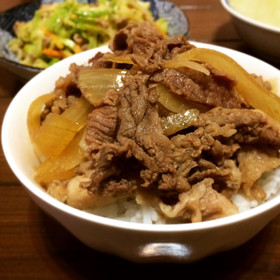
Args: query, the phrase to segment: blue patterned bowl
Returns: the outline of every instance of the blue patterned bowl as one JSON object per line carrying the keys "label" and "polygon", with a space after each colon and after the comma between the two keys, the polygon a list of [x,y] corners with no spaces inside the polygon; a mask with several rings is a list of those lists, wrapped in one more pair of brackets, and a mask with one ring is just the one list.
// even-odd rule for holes
{"label": "blue patterned bowl", "polygon": [[[30,3],[24,4],[11,9],[5,12],[0,15],[0,66],[12,72],[24,81],[27,81],[38,73],[42,71],[42,69],[28,66],[19,63],[15,55],[10,50],[8,44],[9,42],[15,35],[13,31],[13,26],[16,21],[28,21],[32,19],[36,10],[40,7],[41,4],[50,4],[56,2],[61,2],[61,0],[37,0]],[[189,30],[188,20],[180,9],[174,4],[168,1],[154,0],[142,0],[150,3],[150,8],[155,18],[156,19],[160,17],[165,19],[168,23],[168,35],[172,37],[179,34],[187,35]],[[88,3],[97,1],[91,0],[81,0],[79,1]]]}

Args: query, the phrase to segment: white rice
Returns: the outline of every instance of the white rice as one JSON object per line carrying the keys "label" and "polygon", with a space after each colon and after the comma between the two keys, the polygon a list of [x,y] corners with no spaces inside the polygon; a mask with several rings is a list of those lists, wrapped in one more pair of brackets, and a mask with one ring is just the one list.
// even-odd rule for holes
{"label": "white rice", "polygon": [[148,224],[164,224],[165,221],[152,206],[145,205],[141,205],[137,204],[135,200],[131,200],[122,199],[113,204],[102,207],[96,209],[88,210],[86,211],[88,212],[105,217],[111,218],[124,221],[128,221],[132,222]]}
{"label": "white rice", "polygon": [[[267,201],[278,194],[280,194],[280,168],[278,168],[268,173],[266,173],[260,178],[259,183],[262,187],[266,194],[266,197],[264,202]],[[248,210],[257,206],[261,203],[256,200],[248,200],[244,195],[240,194],[236,194],[232,196],[232,202],[238,206],[239,210],[239,212],[242,212]]]}
{"label": "white rice", "polygon": [[[86,211],[88,212],[105,217],[111,218],[119,220],[139,223],[150,224],[162,224],[166,223],[165,219],[161,217],[155,209],[151,206],[143,205],[139,205],[133,200],[127,200],[123,199],[113,204],[103,207],[96,209]],[[271,172],[267,173],[263,175],[259,182],[266,194],[266,198],[264,202],[280,194],[280,167]],[[239,212],[246,211],[259,205],[261,203],[256,200],[248,200],[243,194],[239,193],[232,196],[232,202],[239,207]]]}

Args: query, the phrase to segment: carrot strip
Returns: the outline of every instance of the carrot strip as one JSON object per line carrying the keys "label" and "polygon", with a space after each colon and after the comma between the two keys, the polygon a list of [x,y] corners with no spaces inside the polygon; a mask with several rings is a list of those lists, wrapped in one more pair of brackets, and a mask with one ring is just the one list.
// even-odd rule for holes
{"label": "carrot strip", "polygon": [[45,49],[41,52],[46,55],[58,57],[63,58],[64,56],[62,52],[57,50],[47,49]]}

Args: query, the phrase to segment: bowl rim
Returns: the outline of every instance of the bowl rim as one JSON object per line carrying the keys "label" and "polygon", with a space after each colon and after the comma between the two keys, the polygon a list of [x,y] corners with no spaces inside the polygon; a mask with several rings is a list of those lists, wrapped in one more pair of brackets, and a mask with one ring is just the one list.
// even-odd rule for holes
{"label": "bowl rim", "polygon": [[261,22],[245,16],[234,9],[230,6],[229,1],[230,0],[221,0],[221,2],[224,8],[233,16],[239,19],[240,20],[245,22],[249,24],[271,32],[279,33],[280,36],[280,28],[275,27],[271,25],[267,24]]}
{"label": "bowl rim", "polygon": [[[146,224],[119,220],[100,216],[77,209],[63,203],[57,200],[47,193],[41,188],[30,180],[18,167],[15,160],[11,154],[7,132],[9,125],[8,121],[13,113],[13,108],[15,104],[20,102],[20,99],[25,88],[33,85],[31,84],[47,74],[48,72],[52,72],[54,67],[59,64],[76,61],[77,63],[76,57],[87,55],[87,53],[96,52],[104,47],[103,47],[87,51],[67,58],[44,70],[37,75],[24,86],[13,99],[8,107],[3,119],[1,135],[3,152],[10,167],[18,179],[25,188],[39,199],[59,211],[76,217],[77,218],[105,226],[115,228],[120,228],[133,231],[158,232],[177,232],[200,231],[227,226],[236,223],[243,222],[272,209],[278,207],[280,213],[280,195],[278,195],[256,207],[234,215],[218,219],[196,223],[168,224]],[[246,58],[253,59],[280,73],[280,71],[275,67],[257,58],[235,50],[210,44],[195,42],[190,42],[200,47],[213,48],[222,52],[230,51],[234,55],[241,55]]]}

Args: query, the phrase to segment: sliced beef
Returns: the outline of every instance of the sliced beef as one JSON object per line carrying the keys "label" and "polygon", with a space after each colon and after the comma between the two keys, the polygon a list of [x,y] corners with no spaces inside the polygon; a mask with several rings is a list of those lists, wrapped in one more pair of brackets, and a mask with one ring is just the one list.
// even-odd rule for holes
{"label": "sliced beef", "polygon": [[177,54],[184,52],[194,47],[182,36],[177,36],[166,40],[161,34],[157,32],[156,28],[149,23],[144,23],[140,29],[138,24],[132,24],[117,33],[111,45],[112,50],[118,55],[131,54],[131,59],[144,73],[153,74],[151,81],[163,84],[167,87],[174,93],[182,96],[189,100],[193,101],[213,107],[220,106],[231,108],[240,108],[244,103],[241,97],[234,91],[233,87],[235,83],[234,79],[208,66],[212,73],[209,76],[186,68],[178,70],[172,69],[162,69],[162,61],[166,59],[171,59]]}
{"label": "sliced beef", "polygon": [[[118,130],[116,134],[117,145],[113,145],[122,153],[111,152],[110,163],[122,161],[118,166],[119,170],[125,168],[125,171],[118,171],[123,174],[124,172],[133,173],[133,169],[137,166],[135,159],[138,163],[138,178],[137,182],[143,187],[147,187],[159,180],[161,185],[166,184],[165,180],[160,178],[173,172],[172,157],[172,152],[169,139],[163,133],[157,109],[156,97],[156,92],[154,88],[147,88],[145,84],[147,79],[143,75],[139,76],[128,76],[124,81],[124,85],[120,95],[120,102],[118,110]],[[131,158],[136,166],[126,166],[125,161],[131,162]],[[113,149],[112,145],[103,145],[102,151],[107,147]],[[176,187],[169,184],[168,187]],[[109,170],[113,170],[111,165]],[[97,169],[99,165],[97,161]]]}
{"label": "sliced beef", "polygon": [[180,200],[174,205],[167,205],[162,202],[159,205],[160,210],[167,218],[176,220],[182,222],[184,221],[199,222],[203,220],[209,220],[223,217],[231,215],[238,212],[238,208],[225,197],[216,191],[212,188],[212,184],[214,183],[213,179],[204,179],[204,180],[194,185],[190,191],[180,193],[178,199]]}
{"label": "sliced beef", "polygon": [[167,45],[164,39],[163,34],[162,36],[150,22],[144,22],[142,28],[139,28],[138,24],[130,24],[127,28],[123,29],[117,33],[112,42],[110,46],[112,50],[118,53],[123,53],[132,54],[132,60],[138,65],[140,69],[147,73],[151,73],[161,68],[162,59],[165,55],[167,51]]}
{"label": "sliced beef", "polygon": [[242,176],[242,188],[247,197],[261,201],[265,198],[265,193],[262,188],[258,184],[258,180],[262,175],[263,173],[268,172],[274,169],[280,165],[280,158],[278,157],[277,150],[271,148],[265,145],[254,147],[245,145],[238,155],[237,157]]}
{"label": "sliced beef", "polygon": [[90,145],[92,150],[97,149],[102,146],[107,142],[108,143],[113,142],[113,136],[114,136],[117,123],[117,108],[113,106],[104,106],[99,108],[95,108],[89,116],[87,128],[86,141],[88,145]]}
{"label": "sliced beef", "polygon": [[80,66],[79,68],[76,64],[71,64],[70,69],[70,73],[64,77],[60,77],[56,82],[55,84],[55,88],[53,92],[54,96],[53,100],[48,103],[44,110],[44,111],[41,116],[41,119],[44,120],[46,115],[51,112],[56,114],[60,114],[62,113],[73,103],[80,97],[81,97],[81,92],[77,86],[77,74],[80,70]]}
{"label": "sliced beef", "polygon": [[[210,178],[214,179],[216,189],[228,197],[239,190],[241,183],[241,175],[233,159],[236,152],[240,147],[238,144],[227,141],[235,131],[230,128],[228,132],[223,128],[209,129],[209,125],[204,127],[202,126],[197,128],[194,132],[183,135],[179,135],[172,137],[171,141],[174,145],[175,163],[181,175],[182,172],[190,185],[196,184],[206,178]],[[222,149],[217,150],[218,146]]]}
{"label": "sliced beef", "polygon": [[225,78],[222,82],[218,82],[219,79],[216,78],[212,75],[206,76],[205,74],[196,72],[194,75],[194,71],[188,70],[184,70],[180,71],[175,69],[164,69],[164,70],[153,75],[154,76],[150,79],[155,82],[163,84],[173,93],[181,96],[188,100],[204,104],[211,107],[220,106],[228,108],[241,108],[243,102],[239,95],[234,91],[233,87],[233,81],[228,79],[226,83]]}
{"label": "sliced beef", "polygon": [[[113,201],[121,197],[133,196],[137,193],[145,192],[154,197],[153,204],[166,218],[182,222],[189,221],[195,222],[227,216],[237,212],[237,207],[230,202],[230,197],[241,189],[249,197],[263,199],[263,194],[257,185],[257,181],[264,172],[268,172],[280,165],[280,160],[276,151],[280,146],[280,125],[261,111],[246,107],[242,99],[234,89],[235,79],[206,65],[210,72],[208,76],[197,71],[185,68],[173,69],[162,69],[162,61],[193,47],[184,37],[166,38],[149,23],[132,24],[117,33],[111,45],[115,56],[130,54],[134,64],[130,73],[123,78],[123,86],[119,91],[109,90],[99,107],[95,107],[89,116],[85,140],[88,146],[84,162],[77,168],[77,174],[83,179],[80,185],[84,189],[82,193],[84,198],[85,190],[94,197],[106,201]],[[155,86],[159,83],[165,85],[174,95],[178,95],[189,101],[207,105],[207,110],[200,113],[190,127],[167,137],[161,126],[162,108],[158,101],[158,94]],[[63,96],[75,78],[76,71],[73,67],[73,75],[57,83],[57,90],[62,89]],[[102,59],[103,55],[99,54],[90,61],[95,68],[113,66]],[[165,115],[174,114],[166,109]]]}
{"label": "sliced beef", "polygon": [[116,34],[113,40],[110,45],[111,49],[116,52],[117,51],[126,51],[126,53],[130,53],[136,55],[145,57],[148,59],[161,59],[166,52],[166,44],[163,36],[157,31],[155,26],[148,22],[142,24],[141,29],[137,23],[131,23],[128,27],[121,30]]}
{"label": "sliced beef", "polygon": [[184,52],[191,49],[192,48],[194,48],[194,46],[187,41],[186,37],[182,35],[178,35],[178,36],[171,38],[167,38],[165,41],[167,45],[168,52],[165,55],[164,59],[171,59],[176,55]]}
{"label": "sliced beef", "polygon": [[259,110],[245,109],[230,109],[224,108],[218,107],[220,108],[215,108],[199,116],[197,126],[204,126],[209,123],[213,123],[219,126],[224,126],[228,124],[232,125],[234,129],[237,129],[237,133],[233,135],[234,140],[240,143],[265,143],[279,147],[280,145],[280,124]]}
{"label": "sliced beef", "polygon": [[[125,81],[124,87],[122,92],[123,96],[121,99],[121,106],[119,110],[120,123],[120,127],[117,138],[121,144],[127,139],[131,139],[150,157],[154,159],[159,172],[166,172],[170,170],[171,156],[171,152],[169,139],[163,134],[160,118],[158,113],[157,98],[157,93],[154,87],[150,88],[147,87],[141,76],[136,75],[132,77],[128,77]],[[134,127],[133,133],[129,135],[126,130],[125,127]],[[135,155],[136,159],[137,155]]]}

